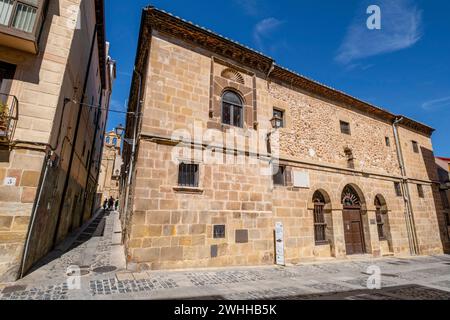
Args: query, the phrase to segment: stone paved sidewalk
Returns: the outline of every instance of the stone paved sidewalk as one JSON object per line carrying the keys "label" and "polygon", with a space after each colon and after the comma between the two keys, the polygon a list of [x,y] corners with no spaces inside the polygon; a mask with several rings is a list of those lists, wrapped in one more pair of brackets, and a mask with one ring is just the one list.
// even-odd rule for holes
{"label": "stone paved sidewalk", "polygon": [[[274,266],[260,267],[239,267],[216,269],[169,271],[152,271],[136,273],[125,270],[123,247],[120,243],[121,231],[117,212],[103,216],[102,212],[77,239],[70,250],[13,284],[5,284],[0,294],[0,299],[18,300],[25,299],[50,299],[54,300],[77,299],[91,299],[95,300],[114,299],[270,299],[367,299],[371,300],[390,299],[450,299],[450,255],[404,258],[392,257],[375,259],[364,256],[342,261],[317,262],[285,267]],[[70,289],[67,283],[67,268],[71,265],[81,266],[81,289]],[[367,290],[367,280],[370,275],[368,268],[374,265],[381,269],[381,290]]]}

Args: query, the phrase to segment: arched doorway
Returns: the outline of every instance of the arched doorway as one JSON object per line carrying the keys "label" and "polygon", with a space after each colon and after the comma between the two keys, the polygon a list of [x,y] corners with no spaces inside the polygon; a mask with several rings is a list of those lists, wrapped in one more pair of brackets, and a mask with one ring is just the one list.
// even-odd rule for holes
{"label": "arched doorway", "polygon": [[348,255],[355,254],[362,254],[366,252],[364,240],[364,236],[362,219],[361,214],[361,200],[358,194],[352,186],[348,185],[343,190],[341,198],[343,206],[343,212],[344,234],[346,246],[346,252]]}

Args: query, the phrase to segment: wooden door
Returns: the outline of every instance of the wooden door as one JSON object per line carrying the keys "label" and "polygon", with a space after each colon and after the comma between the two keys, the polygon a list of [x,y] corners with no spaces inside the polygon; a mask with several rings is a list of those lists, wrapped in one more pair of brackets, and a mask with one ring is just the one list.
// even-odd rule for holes
{"label": "wooden door", "polygon": [[346,209],[343,211],[344,229],[344,233],[346,245],[346,252],[348,255],[355,254],[362,254],[365,250],[364,245],[362,223],[361,218],[361,214],[359,209]]}

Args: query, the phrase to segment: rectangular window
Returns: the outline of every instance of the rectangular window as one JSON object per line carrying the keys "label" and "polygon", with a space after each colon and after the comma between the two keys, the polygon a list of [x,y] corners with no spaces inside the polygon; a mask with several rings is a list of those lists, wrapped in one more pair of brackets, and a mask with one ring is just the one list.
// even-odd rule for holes
{"label": "rectangular window", "polygon": [[412,141],[412,144],[414,153],[419,153],[419,149],[418,144],[416,141]]}
{"label": "rectangular window", "polygon": [[350,125],[349,123],[344,121],[340,121],[340,125],[341,133],[350,135],[351,133],[350,129]]}
{"label": "rectangular window", "polygon": [[182,163],[179,165],[178,184],[179,186],[194,187],[198,187],[199,175],[199,165],[197,164]]}
{"label": "rectangular window", "polygon": [[225,225],[214,225],[213,230],[213,238],[225,238]]}
{"label": "rectangular window", "polygon": [[[285,166],[278,166],[278,169],[276,173],[274,174],[273,175],[273,181],[274,185],[278,185],[283,186],[285,185]],[[277,167],[273,168],[276,169],[276,168]]]}
{"label": "rectangular window", "polygon": [[8,26],[9,24],[10,19],[13,12],[14,6],[14,1],[12,0],[0,0],[0,24],[3,25]]}
{"label": "rectangular window", "polygon": [[400,196],[398,197],[402,196],[402,192],[400,183],[399,182],[395,182],[394,185],[396,196]]}
{"label": "rectangular window", "polygon": [[424,193],[423,186],[419,184],[417,185],[418,195],[420,198],[424,198]]}
{"label": "rectangular window", "polygon": [[20,3],[18,3],[16,10],[16,14],[14,19],[13,26],[14,28],[27,32],[32,32],[35,24],[36,19],[37,9],[33,7]]}
{"label": "rectangular window", "polygon": [[389,148],[390,144],[390,138],[389,137],[385,137],[385,142],[387,147],[388,146]]}
{"label": "rectangular window", "polygon": [[284,111],[277,109],[273,109],[273,117],[276,118],[276,122],[275,127],[278,128],[283,128],[284,126]]}

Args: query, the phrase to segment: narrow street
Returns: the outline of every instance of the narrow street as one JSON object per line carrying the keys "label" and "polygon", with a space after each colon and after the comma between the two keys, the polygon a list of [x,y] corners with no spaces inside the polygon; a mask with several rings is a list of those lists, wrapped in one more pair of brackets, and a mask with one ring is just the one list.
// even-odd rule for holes
{"label": "narrow street", "polygon": [[[56,300],[89,299],[99,300],[110,299],[285,299],[301,300],[314,299],[366,299],[370,300],[425,299],[450,299],[450,257],[446,255],[408,258],[387,258],[373,259],[362,256],[345,261],[328,261],[321,263],[307,263],[295,266],[238,267],[223,269],[168,271],[153,271],[134,273],[126,270],[123,247],[120,243],[121,230],[117,212],[106,213],[101,210],[79,233],[68,240],[44,260],[41,266],[16,283],[0,284],[0,300]],[[375,265],[381,270],[381,289],[367,290],[367,281],[371,273],[368,268]],[[73,264],[80,267],[80,286],[72,289],[70,279],[76,279],[69,275]]]}

